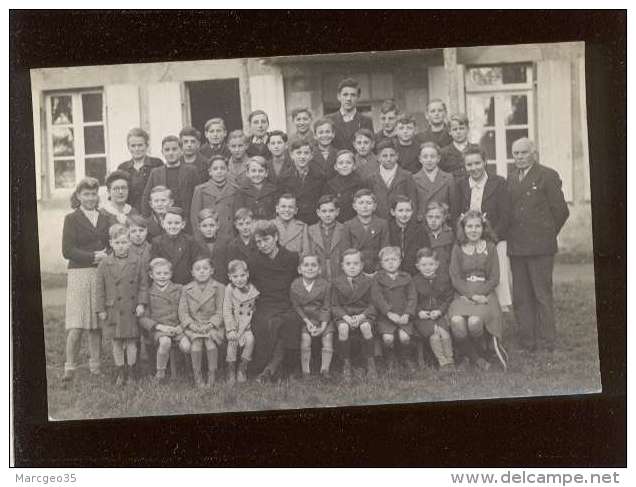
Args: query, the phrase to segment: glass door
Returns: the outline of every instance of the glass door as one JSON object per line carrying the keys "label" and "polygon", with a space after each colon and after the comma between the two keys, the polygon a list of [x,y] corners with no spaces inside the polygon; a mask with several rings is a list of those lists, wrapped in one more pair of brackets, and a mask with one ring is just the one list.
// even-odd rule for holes
{"label": "glass door", "polygon": [[[486,155],[488,165],[505,178],[513,161],[511,149],[513,142],[522,137],[534,137],[534,107],[532,83],[532,70],[530,66],[511,65],[518,68],[510,73],[510,66],[502,67],[491,67],[469,68],[466,86],[466,109],[470,124],[469,139],[471,143],[479,144]],[[504,75],[508,71],[508,78]]]}

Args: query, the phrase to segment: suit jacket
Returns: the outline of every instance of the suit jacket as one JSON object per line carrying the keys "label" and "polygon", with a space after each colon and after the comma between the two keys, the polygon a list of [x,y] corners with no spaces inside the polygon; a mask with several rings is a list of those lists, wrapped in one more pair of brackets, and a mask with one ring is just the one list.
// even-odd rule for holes
{"label": "suit jacket", "polygon": [[202,290],[195,280],[184,286],[179,303],[179,319],[186,335],[190,338],[212,338],[218,345],[222,342],[225,335],[223,325],[223,303],[225,292],[224,286],[211,278]]}
{"label": "suit jacket", "polygon": [[347,221],[356,216],[356,212],[353,208],[353,195],[360,189],[367,187],[363,179],[360,174],[356,172],[352,172],[349,176],[341,176],[339,173],[328,181],[324,188],[324,194],[334,194],[338,199],[340,211],[337,220],[342,223]]}
{"label": "suit jacket", "polygon": [[563,194],[561,180],[557,172],[545,166],[535,163],[528,171],[523,180],[519,182],[518,171],[513,171],[508,175],[507,186],[511,200],[511,208],[510,223],[507,234],[508,248],[508,255],[513,256],[536,255],[554,255],[557,251],[557,236],[569,215],[569,210]]}
{"label": "suit jacket", "polygon": [[374,174],[364,182],[375,193],[377,204],[376,215],[381,218],[387,219],[391,218],[390,211],[392,199],[398,195],[403,195],[408,197],[413,203],[415,208],[417,208],[418,196],[418,192],[412,175],[407,171],[398,166],[395,177],[388,188],[381,176],[379,171]]}
{"label": "suit jacket", "polygon": [[419,160],[420,150],[420,143],[419,145],[415,139],[410,145],[401,145],[396,137],[395,143],[395,147],[398,154],[398,165],[412,174],[418,173],[422,167]]}
{"label": "suit jacket", "polygon": [[182,285],[170,282],[163,290],[158,287],[154,284],[149,288],[149,300],[143,316],[139,320],[139,325],[149,332],[154,332],[157,324],[160,324],[175,327],[180,327],[178,312],[179,301],[182,293]]}
{"label": "suit jacket", "polygon": [[379,314],[386,316],[390,311],[401,315],[406,313],[411,317],[415,317],[415,310],[417,302],[417,295],[412,280],[411,275],[406,272],[398,271],[396,278],[392,279],[384,270],[380,270],[374,278],[372,289],[372,301]]}
{"label": "suit jacket", "polygon": [[283,157],[283,163],[279,173],[277,175],[274,169],[273,162],[273,158],[268,160],[267,161],[267,169],[268,173],[267,180],[269,181],[277,187],[278,187],[281,181],[290,174],[294,171],[294,164],[290,157],[288,152],[286,150]]}
{"label": "suit jacket", "polygon": [[[175,206],[181,207],[184,211],[186,221],[189,214],[192,197],[195,187],[201,182],[199,173],[193,165],[187,164],[180,164],[178,175],[178,188],[171,188],[173,198]],[[166,165],[152,169],[143,194],[142,211],[145,216],[151,215],[151,209],[149,203],[149,199],[152,188],[159,185],[166,186]]]}
{"label": "suit jacket", "polygon": [[322,276],[329,280],[331,280],[342,273],[342,269],[340,263],[342,253],[346,249],[343,237],[344,233],[344,225],[337,221],[334,227],[330,245],[328,247],[324,241],[319,222],[308,227],[308,253],[319,255],[322,265]]}
{"label": "suit jacket", "polygon": [[334,122],[335,136],[332,143],[335,148],[340,149],[346,149],[353,150],[353,140],[355,132],[363,128],[370,130],[373,134],[373,120],[357,111],[353,118],[350,122],[345,122],[340,111],[339,110],[327,116]]}
{"label": "suit jacket", "polygon": [[437,252],[440,264],[439,268],[441,272],[448,272],[450,261],[451,252],[456,240],[454,233],[448,225],[445,225],[441,230],[437,237],[429,230],[427,233],[429,238],[431,248]]}
{"label": "suit jacket", "polygon": [[107,215],[103,212],[99,212],[96,226],[93,226],[82,210],[78,208],[73,212],[65,216],[63,227],[62,247],[62,251],[64,258],[69,260],[68,269],[94,267],[98,266],[94,262],[94,255],[96,251],[108,249],[109,245],[109,238],[108,234],[109,226],[109,220]]}
{"label": "suit jacket", "polygon": [[142,265],[146,272],[148,272],[151,253],[151,245],[146,239],[141,246],[136,245],[131,243],[129,249],[129,253],[134,253],[142,261]]}
{"label": "suit jacket", "polygon": [[384,247],[389,245],[389,236],[387,220],[373,216],[367,232],[357,216],[344,224],[343,240],[345,249],[352,248],[360,250],[364,267],[364,272],[370,274],[375,272],[378,267],[378,252]]}
{"label": "suit jacket", "polygon": [[254,220],[262,219],[270,220],[275,217],[275,208],[277,201],[278,191],[277,187],[270,182],[265,180],[260,190],[255,187],[249,180],[244,185],[240,186],[234,197],[234,207],[232,211],[234,213],[241,208],[249,208],[253,213]]}
{"label": "suit jacket", "polygon": [[242,260],[247,263],[249,261],[251,254],[257,251],[253,240],[246,246],[240,236],[237,236],[228,240],[218,241],[215,247],[213,260],[215,264],[215,270],[214,279],[224,284],[228,284],[228,265],[231,260]]}
{"label": "suit jacket", "polygon": [[210,159],[201,154],[200,150],[196,155],[196,157],[194,161],[190,163],[185,162],[183,155],[180,160],[182,164],[191,165],[195,167],[199,174],[200,183],[206,182],[210,177],[209,175]]}
{"label": "suit jacket", "polygon": [[350,284],[348,278],[344,275],[338,276],[332,283],[332,315],[335,320],[342,320],[342,316],[363,314],[370,320],[374,320],[376,316],[376,311],[372,302],[371,293],[373,279],[361,274],[353,279],[353,285]]}
{"label": "suit jacket", "polygon": [[150,174],[154,168],[163,166],[162,160],[154,157],[146,156],[143,164],[139,170],[134,169],[134,162],[132,159],[124,162],[119,165],[117,169],[127,172],[130,178],[129,187],[128,203],[135,208],[138,212],[142,212],[143,204],[143,196],[146,184]]}
{"label": "suit jacket", "polygon": [[208,255],[207,249],[202,247],[189,235],[181,233],[175,237],[164,234],[154,238],[152,242],[151,253],[151,258],[162,257],[168,259],[172,264],[172,270],[173,274],[172,278],[173,282],[180,284],[188,284],[192,279],[191,269],[194,259],[199,255]]}
{"label": "suit jacket", "polygon": [[469,143],[463,151],[460,151],[452,142],[450,144],[440,150],[440,158],[439,167],[444,171],[453,175],[457,179],[463,178],[467,177],[464,161],[464,152],[469,148],[479,148],[479,146],[475,144]]}
{"label": "suit jacket", "polygon": [[434,132],[429,128],[425,131],[417,135],[421,143],[428,142],[434,142],[441,148],[445,147],[452,143],[452,139],[448,131],[448,127],[445,127],[442,131]]}
{"label": "suit jacket", "polygon": [[426,277],[421,274],[416,275],[413,279],[413,284],[417,294],[417,304],[416,311],[424,310],[427,311],[437,310],[441,311],[442,315],[445,315],[454,297],[454,290],[449,277],[448,273],[441,272],[437,272],[432,279]]}
{"label": "suit jacket", "polygon": [[209,142],[205,142],[199,149],[199,153],[205,160],[209,161],[213,155],[221,155],[228,159],[231,155],[229,150],[225,141],[219,145],[213,148],[210,146]]}
{"label": "suit jacket", "polygon": [[296,203],[298,208],[297,219],[309,225],[313,224],[318,221],[318,217],[316,213],[317,202],[323,194],[323,189],[326,181],[324,175],[315,166],[310,164],[307,175],[302,180],[296,168],[279,181],[279,195],[283,193],[292,193],[296,198]]}
{"label": "suit jacket", "polygon": [[161,235],[165,233],[164,228],[163,230],[161,219],[153,212],[151,212],[151,215],[147,217],[148,227],[147,239],[150,243],[156,237]]}
{"label": "suit jacket", "polygon": [[336,157],[338,150],[332,144],[329,149],[326,159],[316,144],[313,152],[312,161],[309,163],[320,169],[327,179],[334,178],[337,174],[334,168]]}
{"label": "suit jacket", "polygon": [[368,179],[370,176],[378,171],[380,166],[376,156],[371,152],[366,158],[364,158],[357,154],[355,156],[356,167],[355,171],[360,175],[362,180]]}
{"label": "suit jacket", "polygon": [[[481,212],[485,214],[495,234],[495,241],[506,240],[507,233],[510,216],[510,197],[505,181],[501,176],[488,174],[488,178],[485,184],[482,199],[481,208]],[[459,214],[467,212],[470,208],[471,197],[470,178],[466,177],[456,181],[456,187],[455,194],[457,198],[457,202],[455,206],[456,215],[454,215],[454,221],[458,220]]]}
{"label": "suit jacket", "polygon": [[234,205],[234,196],[238,189],[235,183],[228,180],[224,186],[220,188],[211,180],[196,187],[193,194],[190,215],[191,223],[194,237],[200,237],[198,214],[203,208],[211,208],[215,210],[219,217],[219,228],[217,232],[218,236],[230,237],[233,233]]}
{"label": "suit jacket", "polygon": [[308,249],[308,245],[307,224],[295,219],[289,222],[286,227],[278,217],[271,221],[276,225],[279,233],[279,244],[288,250],[303,255]]}
{"label": "suit jacket", "polygon": [[456,201],[454,179],[452,175],[439,169],[433,182],[426,175],[425,169],[422,169],[412,177],[417,187],[418,200],[417,201],[417,219],[424,222],[427,205],[431,202],[434,201],[448,205],[449,213],[451,217],[455,214],[455,199]]}
{"label": "suit jacket", "polygon": [[308,292],[303,283],[303,277],[298,277],[292,283],[290,289],[290,298],[293,308],[302,319],[307,318],[314,322],[329,322],[331,313],[330,311],[331,303],[331,289],[328,281],[319,277],[314,281],[312,289]]}
{"label": "suit jacket", "polygon": [[227,248],[228,242],[232,240],[230,237],[219,235],[217,238],[208,240],[201,235],[195,239],[201,248],[206,249],[207,253],[210,257],[213,268],[213,278],[217,281],[226,284],[228,279],[227,274],[227,262],[225,259],[225,252]]}
{"label": "suit jacket", "polygon": [[139,336],[139,332],[137,328],[137,317],[135,313],[137,305],[148,303],[148,278],[144,263],[135,253],[129,253],[122,268],[118,263],[118,259],[111,254],[101,261],[97,269],[96,304],[96,312],[108,312],[108,323],[115,325],[115,338],[131,338]]}
{"label": "suit jacket", "polygon": [[389,235],[389,242],[391,246],[396,246],[400,248],[402,252],[402,261],[400,269],[414,275],[418,272],[415,266],[416,262],[416,255],[418,250],[424,247],[430,247],[430,241],[424,224],[416,221],[413,217],[408,223],[405,228],[400,227],[396,222],[395,217],[388,221]]}

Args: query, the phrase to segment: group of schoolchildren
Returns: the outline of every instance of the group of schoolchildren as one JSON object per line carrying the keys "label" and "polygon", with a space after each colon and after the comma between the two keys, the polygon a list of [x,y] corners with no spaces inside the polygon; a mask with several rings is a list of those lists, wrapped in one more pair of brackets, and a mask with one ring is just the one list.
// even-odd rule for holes
{"label": "group of schoolchildren", "polygon": [[[249,114],[250,136],[239,130],[227,133],[223,120],[215,117],[205,124],[205,144],[192,126],[162,140],[163,161],[147,156],[148,135],[140,128],[130,130],[127,142],[132,157],[106,178],[109,201],[99,204],[99,181],[88,177],[79,183],[71,201],[76,210],[64,219],[63,254],[69,261],[66,315],[67,340],[64,382],[73,380],[82,333],[88,334],[91,373],[99,375],[102,333],[111,338],[117,385],[134,382],[138,374],[138,356],[153,363],[156,380],[162,383],[188,365],[196,387],[215,384],[220,363],[225,362],[228,383],[245,382],[250,374],[265,382],[281,374],[280,359],[275,366],[250,367],[254,352],[278,330],[255,328],[259,316],[266,314],[268,286],[281,286],[280,302],[288,303],[294,325],[301,331],[281,353],[291,355],[303,378],[312,375],[312,343],[320,347],[320,376],[332,381],[331,362],[335,351],[341,363],[343,381],[352,380],[352,363],[361,363],[369,379],[377,378],[377,359],[391,371],[403,365],[412,372],[432,354],[440,370],[452,370],[462,362],[487,370],[495,361],[506,367],[506,353],[501,345],[502,313],[496,290],[500,286],[500,258],[488,219],[476,207],[460,208],[456,183],[467,176],[463,158],[468,154],[486,164],[481,152],[467,143],[468,120],[462,115],[447,117],[445,103],[434,99],[428,106],[429,129],[417,134],[415,118],[400,113],[396,104],[388,100],[381,109],[382,129],[375,134],[368,118],[325,117],[314,122],[307,108],[292,111],[297,134],[269,131],[267,113],[258,110]],[[273,262],[280,251],[290,258],[293,274],[283,282],[254,256]],[[338,90],[359,89],[355,80],[345,80]]]}

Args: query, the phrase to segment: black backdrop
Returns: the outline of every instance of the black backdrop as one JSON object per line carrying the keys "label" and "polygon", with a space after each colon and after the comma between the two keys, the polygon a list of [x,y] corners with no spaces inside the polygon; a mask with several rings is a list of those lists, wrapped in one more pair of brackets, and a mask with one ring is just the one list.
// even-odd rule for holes
{"label": "black backdrop", "polygon": [[[625,11],[583,12],[354,12],[165,12],[59,12],[11,11],[10,16],[10,102],[11,255],[15,466],[327,466],[626,466],[626,15]],[[360,51],[567,41],[586,41],[586,66],[596,280],[596,292],[603,393],[593,395],[291,411],[51,423],[47,421],[45,366],[40,287],[29,68],[63,66]]]}

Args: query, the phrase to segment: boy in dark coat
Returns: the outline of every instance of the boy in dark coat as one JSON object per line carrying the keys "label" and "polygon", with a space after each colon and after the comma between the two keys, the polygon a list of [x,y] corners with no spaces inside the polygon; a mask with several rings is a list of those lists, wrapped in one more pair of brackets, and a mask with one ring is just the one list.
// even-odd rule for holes
{"label": "boy in dark coat", "polygon": [[314,123],[314,127],[316,142],[314,145],[312,160],[311,164],[319,168],[328,180],[335,176],[334,164],[338,150],[332,144],[335,135],[334,128],[334,124],[332,120],[328,118],[323,118],[318,120]]}
{"label": "boy in dark coat", "polygon": [[415,368],[413,362],[409,357],[412,346],[413,326],[413,319],[415,315],[416,298],[417,298],[410,274],[399,270],[401,262],[401,253],[399,247],[389,247],[382,248],[379,255],[382,268],[375,276],[372,291],[372,301],[378,312],[377,332],[382,338],[382,342],[387,355],[389,369],[393,369],[395,365],[394,343],[396,333],[400,343],[402,354],[412,372]]}
{"label": "boy in dark coat", "polygon": [[324,189],[324,194],[332,194],[337,197],[340,210],[337,219],[341,224],[355,217],[356,213],[353,207],[353,196],[359,190],[365,187],[363,180],[358,172],[354,171],[355,163],[353,152],[347,150],[343,150],[338,152],[335,163],[335,170],[337,174],[328,181]]}
{"label": "boy in dark coat", "polygon": [[[449,323],[445,316],[449,306],[454,296],[454,291],[448,273],[438,272],[439,264],[437,253],[429,248],[421,248],[416,256],[418,273],[413,279],[413,284],[417,294],[416,318],[414,322],[416,331],[423,339],[427,339],[441,369],[454,367],[454,363],[452,343]],[[418,362],[423,366],[423,353],[422,342],[418,340]]]}
{"label": "boy in dark coat", "polygon": [[378,159],[380,163],[378,171],[374,173],[365,181],[365,185],[371,189],[375,195],[377,203],[376,213],[379,218],[390,219],[390,206],[392,198],[398,195],[403,195],[408,197],[415,203],[418,197],[415,183],[411,174],[402,168],[397,164],[398,158],[395,147],[389,142],[383,142],[378,145]]}
{"label": "boy in dark coat", "polygon": [[413,218],[414,210],[414,204],[407,196],[399,195],[393,198],[391,212],[392,218],[388,221],[389,229],[389,241],[391,246],[400,247],[402,258],[400,269],[407,272],[413,276],[417,273],[415,256],[418,250],[424,247],[428,247],[430,243],[425,225],[418,222]]}
{"label": "boy in dark coat", "polygon": [[166,136],[162,142],[162,152],[166,162],[165,166],[158,167],[152,170],[149,177],[144,191],[142,204],[143,214],[150,217],[151,211],[149,204],[150,193],[155,186],[164,186],[170,189],[174,205],[178,206],[184,210],[186,215],[189,215],[192,198],[195,187],[200,183],[200,174],[194,166],[189,164],[184,164],[180,162],[181,151],[180,148],[180,140],[175,136]]}
{"label": "boy in dark coat", "polygon": [[341,81],[338,87],[337,98],[340,103],[340,110],[327,116],[333,120],[335,132],[334,145],[337,149],[353,149],[353,142],[354,134],[363,127],[373,132],[373,123],[371,119],[357,111],[357,103],[361,93],[360,87],[358,81],[352,78],[348,78]]}
{"label": "boy in dark coat", "polygon": [[376,312],[371,300],[372,278],[365,276],[362,271],[363,265],[360,251],[351,248],[344,251],[342,258],[342,268],[345,273],[335,278],[332,284],[332,315],[338,334],[338,342],[339,353],[343,361],[343,376],[346,382],[351,381],[350,342],[350,335],[355,332],[360,334],[363,340],[362,351],[367,363],[367,374],[370,379],[377,379],[377,374],[375,365],[373,331]]}
{"label": "boy in dark coat", "polygon": [[380,249],[388,245],[389,240],[388,227],[387,221],[374,215],[376,207],[376,199],[374,193],[368,189],[361,189],[354,196],[353,206],[357,216],[348,221],[344,225],[343,239],[345,248],[352,248],[360,251],[362,260],[364,266],[363,272],[371,277],[377,270],[378,266],[378,253]]}
{"label": "boy in dark coat", "polygon": [[311,147],[307,141],[297,140],[290,145],[290,151],[291,157],[294,162],[294,169],[279,181],[279,193],[289,193],[295,196],[298,210],[296,215],[297,219],[308,225],[312,225],[318,221],[316,213],[317,202],[322,195],[325,182],[325,175],[310,163],[311,159]]}
{"label": "boy in dark coat", "polygon": [[191,269],[195,257],[200,254],[206,254],[206,249],[197,243],[193,237],[184,233],[183,230],[186,224],[186,220],[183,209],[177,207],[173,207],[168,209],[162,223],[165,233],[153,239],[151,250],[151,258],[162,257],[170,261],[172,265],[173,277],[173,282],[184,285],[192,281]]}
{"label": "boy in dark coat", "polygon": [[255,219],[272,220],[275,216],[275,209],[278,193],[278,189],[274,184],[267,180],[268,170],[266,160],[260,156],[253,156],[248,160],[247,181],[242,184],[234,196],[233,212],[235,213],[239,208],[247,208],[251,210]]}
{"label": "boy in dark coat", "polygon": [[330,378],[329,370],[333,352],[333,339],[334,327],[331,321],[330,303],[331,299],[331,291],[329,282],[320,276],[320,263],[317,255],[307,254],[301,257],[298,270],[300,276],[292,282],[290,290],[290,298],[294,309],[305,325],[301,328],[301,369],[304,377],[309,377],[310,373],[311,345],[313,338],[320,338],[322,347],[322,356],[320,372],[322,377],[326,379]]}

